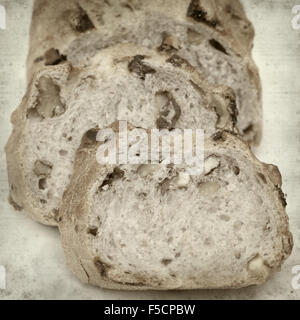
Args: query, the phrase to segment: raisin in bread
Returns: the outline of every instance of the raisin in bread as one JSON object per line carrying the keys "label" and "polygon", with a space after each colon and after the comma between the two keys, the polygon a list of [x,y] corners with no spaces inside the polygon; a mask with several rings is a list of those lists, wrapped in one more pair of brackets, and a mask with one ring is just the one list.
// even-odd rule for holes
{"label": "raisin in bread", "polygon": [[126,120],[137,126],[148,128],[199,128],[205,130],[205,134],[212,134],[219,129],[234,131],[237,113],[234,94],[231,89],[221,86],[212,86],[202,79],[199,73],[183,59],[166,56],[153,50],[128,44],[124,44],[100,51],[93,59],[93,63],[87,67],[74,67],[68,62],[43,68],[35,75],[20,106],[12,115],[13,131],[6,147],[11,202],[16,208],[25,210],[34,219],[45,224],[56,225],[61,198],[72,174],[75,154],[84,132],[95,126],[105,126],[117,120]]}
{"label": "raisin in bread", "polygon": [[132,0],[97,1],[93,0],[71,0],[67,1],[53,0],[51,2],[44,0],[35,1],[31,31],[30,51],[28,57],[28,80],[43,65],[52,65],[60,63],[67,59],[74,65],[89,64],[93,56],[100,50],[118,43],[127,42],[135,43],[164,52],[176,54],[187,60],[201,71],[210,83],[226,85],[233,89],[237,97],[237,105],[239,110],[238,127],[246,141],[256,144],[260,143],[262,126],[261,93],[261,87],[258,71],[251,57],[254,32],[252,25],[247,18],[239,1],[226,0],[179,0],[175,2],[171,0],[154,0],[150,1]]}
{"label": "raisin in bread", "polygon": [[68,266],[81,281],[104,288],[133,290],[160,289],[233,288],[237,288],[263,283],[276,271],[280,270],[281,265],[291,252],[293,244],[285,208],[286,203],[281,190],[281,176],[276,166],[263,163],[257,160],[248,147],[241,139],[226,132],[219,132],[205,140],[205,153],[204,170],[201,175],[189,175],[184,165],[145,164],[101,165],[96,159],[97,151],[102,143],[96,141],[97,134],[90,131],[84,136],[76,157],[74,174],[64,195],[59,226]]}

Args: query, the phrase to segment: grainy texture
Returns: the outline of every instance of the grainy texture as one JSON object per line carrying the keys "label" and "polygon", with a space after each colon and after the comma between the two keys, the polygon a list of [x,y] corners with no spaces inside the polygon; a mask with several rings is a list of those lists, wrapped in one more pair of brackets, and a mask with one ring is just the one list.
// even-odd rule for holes
{"label": "grainy texture", "polygon": [[[291,285],[293,275],[291,271],[293,265],[300,265],[300,229],[299,210],[300,152],[299,147],[300,135],[299,131],[300,123],[299,101],[300,83],[299,77],[300,71],[299,59],[300,41],[300,33],[291,28],[291,9],[296,1],[262,1],[248,0],[243,1],[248,15],[255,26],[256,32],[254,51],[254,57],[261,71],[264,103],[264,134],[261,146],[256,151],[262,161],[278,165],[283,175],[283,189],[288,195],[287,211],[290,217],[291,228],[294,235],[295,245],[292,255],[283,266],[282,271],[263,286],[234,290],[201,290],[181,292],[124,292],[105,290],[83,285],[63,266],[65,262],[58,231],[34,222],[23,214],[15,212],[7,203],[8,187],[4,153],[0,153],[0,264],[5,266],[7,271],[7,289],[0,292],[1,299],[35,299],[39,298],[52,299],[217,299],[300,299],[300,290],[294,290]],[[28,33],[31,16],[31,0],[1,1],[0,2],[7,8],[8,26],[6,31],[0,30],[0,67],[2,76],[0,80],[0,144],[2,150],[11,132],[10,114],[20,102],[26,89],[25,62],[27,53]]]}
{"label": "grainy texture", "polygon": [[[89,64],[94,55],[100,50],[118,43],[134,43],[157,50],[163,53],[178,55],[186,59],[202,73],[210,83],[230,86],[235,92],[239,112],[237,116],[237,126],[245,140],[254,144],[259,144],[261,138],[262,122],[261,97],[261,87],[258,71],[251,57],[254,32],[251,24],[247,18],[238,0],[213,0],[209,1],[189,0],[154,0],[150,1],[138,0],[87,1],[75,0],[62,1],[58,0],[37,0],[35,3],[31,28],[31,38],[28,59],[28,81],[32,78],[33,73],[49,62],[56,64],[67,58],[73,65]],[[180,64],[178,60],[172,59],[176,65]]]}
{"label": "grainy texture", "polygon": [[68,266],[81,281],[104,288],[134,290],[160,289],[237,288],[264,283],[274,272],[279,270],[285,259],[290,255],[293,245],[293,240],[289,231],[288,218],[285,212],[285,203],[281,189],[281,175],[276,167],[259,162],[254,156],[247,145],[238,138],[226,132],[220,132],[205,140],[205,153],[204,170],[201,175],[189,175],[186,165],[143,164],[139,165],[99,165],[96,155],[99,147],[105,147],[105,142],[98,142],[85,134],[76,155],[73,176],[65,192],[60,210],[60,229]]}
{"label": "grainy texture", "polygon": [[20,106],[12,113],[13,132],[6,146],[8,173],[10,188],[10,202],[17,209],[24,209],[33,219],[48,225],[56,225],[61,198],[72,174],[75,152],[80,143],[83,133],[96,125],[105,126],[116,120],[126,120],[137,126],[162,129],[180,128],[203,129],[207,135],[221,129],[235,132],[236,108],[235,96],[230,88],[208,84],[195,69],[181,59],[181,66],[175,66],[169,61],[169,57],[150,49],[129,44],[121,44],[114,47],[104,49],[95,56],[90,66],[75,68],[68,62],[53,66],[44,67],[34,76]]}

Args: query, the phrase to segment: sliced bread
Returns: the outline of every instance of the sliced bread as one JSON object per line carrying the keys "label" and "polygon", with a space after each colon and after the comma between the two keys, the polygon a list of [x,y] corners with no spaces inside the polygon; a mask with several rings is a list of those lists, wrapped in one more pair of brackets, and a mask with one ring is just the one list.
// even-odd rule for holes
{"label": "sliced bread", "polygon": [[64,195],[59,226],[68,266],[81,281],[104,288],[134,290],[161,289],[237,288],[264,283],[274,271],[278,271],[292,250],[293,240],[289,231],[288,220],[285,210],[286,203],[281,188],[281,174],[275,166],[262,163],[256,159],[248,147],[241,139],[226,132],[219,132],[205,140],[205,155],[204,170],[202,174],[190,176],[183,165],[144,164],[138,165],[107,165],[99,164],[96,159],[97,151],[101,143],[96,141],[96,130],[85,135],[76,156],[74,174]]}
{"label": "sliced bread", "polygon": [[256,144],[260,143],[262,126],[261,95],[261,86],[258,71],[251,57],[251,51],[253,43],[254,30],[247,18],[239,1],[208,0],[154,0],[150,1],[134,0],[96,0],[70,0],[66,1],[54,0],[40,0],[35,2],[31,30],[31,40],[28,58],[28,79],[31,79],[33,73],[41,68],[41,66],[58,64],[67,59],[75,66],[89,63],[93,56],[100,50],[118,43],[129,42],[134,43],[164,52],[177,54],[186,59],[203,73],[210,83],[226,85],[232,88],[236,94],[239,113],[237,125],[246,141]]}
{"label": "sliced bread", "polygon": [[237,113],[234,94],[231,89],[221,86],[213,86],[204,81],[198,72],[179,56],[167,56],[156,51],[128,44],[124,44],[100,51],[90,66],[75,68],[68,61],[56,66],[45,67],[35,75],[20,106],[12,115],[13,131],[6,147],[11,202],[16,208],[23,209],[34,219],[45,224],[57,225],[58,211],[63,193],[68,184],[73,171],[73,162],[83,134],[91,128],[97,126],[104,127],[117,120],[126,120],[137,126],[148,128],[173,128],[202,129],[209,135],[220,129],[234,131]]}

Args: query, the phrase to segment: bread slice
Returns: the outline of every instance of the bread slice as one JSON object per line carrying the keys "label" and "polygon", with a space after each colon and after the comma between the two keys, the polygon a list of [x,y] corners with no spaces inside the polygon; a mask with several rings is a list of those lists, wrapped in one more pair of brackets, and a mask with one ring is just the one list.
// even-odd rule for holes
{"label": "bread slice", "polygon": [[164,52],[176,54],[187,60],[204,74],[210,83],[226,85],[232,88],[236,94],[239,113],[237,125],[246,141],[256,144],[260,143],[262,126],[261,93],[261,86],[258,71],[251,57],[251,51],[253,44],[254,29],[247,18],[239,1],[225,0],[176,0],[154,0],[150,1],[134,0],[96,0],[70,0],[66,1],[54,0],[50,2],[45,0],[35,1],[31,31],[31,40],[28,58],[28,79],[31,79],[33,73],[43,65],[57,64],[66,59],[76,66],[83,64],[89,64],[93,56],[100,50],[118,43],[128,42],[135,43]]}
{"label": "bread slice", "polygon": [[285,212],[285,200],[281,190],[281,176],[277,167],[259,162],[244,142],[227,132],[219,132],[205,140],[205,153],[204,172],[200,175],[189,176],[184,165],[145,164],[139,165],[100,165],[95,158],[101,143],[94,140],[97,135],[95,131],[92,136],[90,131],[84,136],[76,157],[74,174],[64,195],[59,226],[68,266],[81,281],[104,288],[134,290],[161,289],[231,288],[237,288],[264,283],[274,271],[278,271],[284,261],[291,253],[293,241],[288,224],[288,218]]}
{"label": "bread slice", "polygon": [[128,44],[124,44],[100,51],[90,67],[73,68],[69,62],[46,67],[36,74],[28,88],[27,93],[18,109],[12,114],[13,132],[6,147],[11,202],[18,208],[22,208],[29,213],[31,217],[40,222],[51,225],[56,225],[61,198],[72,174],[75,154],[84,133],[95,126],[106,126],[117,120],[126,120],[137,126],[148,128],[174,128],[203,129],[209,135],[220,129],[234,131],[237,113],[234,94],[231,89],[221,86],[213,86],[206,83],[197,71],[184,60],[179,57],[170,57],[152,50]]}

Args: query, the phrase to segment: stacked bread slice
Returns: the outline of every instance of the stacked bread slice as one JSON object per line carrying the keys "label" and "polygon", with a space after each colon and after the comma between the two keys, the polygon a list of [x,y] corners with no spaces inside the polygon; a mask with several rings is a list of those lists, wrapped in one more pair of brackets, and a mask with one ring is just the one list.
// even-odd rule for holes
{"label": "stacked bread slice", "polygon": [[[24,209],[34,220],[48,225],[59,226],[68,264],[75,274],[83,281],[106,288],[136,289],[236,288],[264,282],[273,272],[278,270],[291,251],[292,241],[285,209],[286,203],[281,188],[281,177],[277,167],[259,162],[251,152],[249,145],[259,144],[262,129],[261,88],[257,69],[251,57],[254,33],[239,1],[170,0],[88,0],[50,1],[36,0],[33,13],[30,49],[28,57],[28,88],[22,102],[12,116],[13,132],[6,147],[11,202],[16,209]],[[99,129],[111,127],[117,120],[127,120],[133,128],[162,129],[172,132],[176,129],[203,129],[205,133],[205,162],[203,174],[189,175],[185,166],[158,164],[128,165],[105,165],[97,162],[96,155],[99,144],[95,137]]]}

